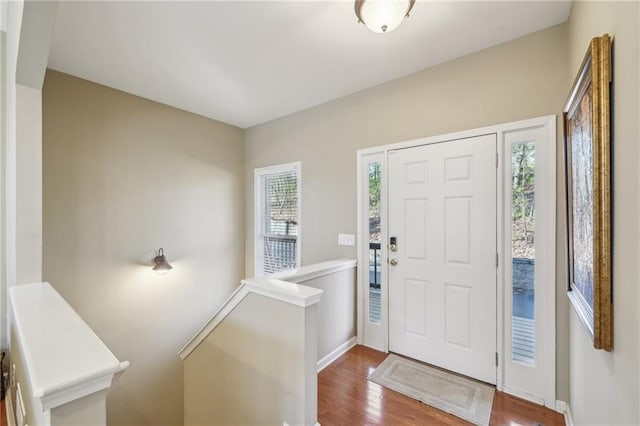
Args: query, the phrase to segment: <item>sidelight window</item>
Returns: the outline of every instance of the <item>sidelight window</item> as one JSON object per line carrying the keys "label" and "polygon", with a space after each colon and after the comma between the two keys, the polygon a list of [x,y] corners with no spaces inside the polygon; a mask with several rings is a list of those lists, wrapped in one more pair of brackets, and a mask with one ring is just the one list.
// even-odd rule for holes
{"label": "sidelight window", "polygon": [[535,363],[535,276],[535,214],[536,210],[535,201],[535,143],[512,143],[511,148],[511,179],[512,189],[511,193],[512,245],[512,289],[513,293],[512,314],[512,360],[531,364]]}
{"label": "sidelight window", "polygon": [[381,271],[382,267],[381,262],[381,217],[380,213],[381,203],[381,168],[382,166],[380,162],[370,162],[368,166],[369,190],[368,221],[369,219],[369,322],[376,324],[381,324]]}

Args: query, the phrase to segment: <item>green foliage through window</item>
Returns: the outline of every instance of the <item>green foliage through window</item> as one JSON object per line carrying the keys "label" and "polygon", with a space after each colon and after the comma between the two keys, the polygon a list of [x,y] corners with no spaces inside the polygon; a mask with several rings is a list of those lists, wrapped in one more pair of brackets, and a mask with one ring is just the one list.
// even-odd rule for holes
{"label": "green foliage through window", "polygon": [[535,239],[534,235],[535,227],[535,143],[520,143],[512,146],[512,223],[513,229],[512,236],[513,258],[535,258]]}

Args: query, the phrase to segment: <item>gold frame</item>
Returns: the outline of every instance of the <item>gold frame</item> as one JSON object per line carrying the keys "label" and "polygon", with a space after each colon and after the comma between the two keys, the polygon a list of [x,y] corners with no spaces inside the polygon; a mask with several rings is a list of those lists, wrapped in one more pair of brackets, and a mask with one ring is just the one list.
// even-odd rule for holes
{"label": "gold frame", "polygon": [[[606,34],[600,37],[593,38],[587,51],[564,108],[564,149],[565,153],[566,197],[569,298],[578,316],[592,336],[594,348],[611,351],[613,347],[613,315],[611,269],[611,210],[610,187],[610,94],[611,72],[611,37]],[[569,125],[584,96],[590,89],[591,127],[593,192],[592,193],[592,234],[593,251],[592,256],[593,310],[588,304],[578,287],[574,287],[574,268],[575,252],[573,230],[573,164],[571,137],[568,133],[573,127]]]}

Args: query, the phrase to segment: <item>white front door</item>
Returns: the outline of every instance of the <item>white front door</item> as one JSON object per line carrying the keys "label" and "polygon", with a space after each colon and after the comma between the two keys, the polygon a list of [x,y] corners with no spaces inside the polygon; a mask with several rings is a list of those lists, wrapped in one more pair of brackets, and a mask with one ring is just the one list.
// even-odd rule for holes
{"label": "white front door", "polygon": [[388,164],[389,194],[389,237],[396,239],[396,251],[389,250],[389,350],[490,383],[496,382],[496,134],[482,136],[391,151]]}

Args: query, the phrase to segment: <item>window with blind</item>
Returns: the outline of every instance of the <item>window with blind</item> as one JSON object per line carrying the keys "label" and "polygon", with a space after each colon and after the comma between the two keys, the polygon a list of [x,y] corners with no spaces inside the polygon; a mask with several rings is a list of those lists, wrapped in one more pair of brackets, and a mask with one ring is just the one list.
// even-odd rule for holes
{"label": "window with blind", "polygon": [[265,275],[282,270],[295,268],[300,265],[300,162],[256,169],[254,189],[255,193],[255,272],[257,276]]}

